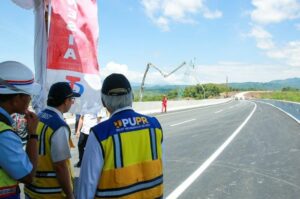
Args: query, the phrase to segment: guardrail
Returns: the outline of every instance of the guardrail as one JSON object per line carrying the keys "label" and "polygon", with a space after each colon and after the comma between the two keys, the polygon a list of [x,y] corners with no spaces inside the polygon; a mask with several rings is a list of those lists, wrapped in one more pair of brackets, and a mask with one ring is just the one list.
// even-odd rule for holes
{"label": "guardrail", "polygon": [[285,101],[277,100],[273,100],[266,99],[262,100],[257,100],[260,101],[265,102],[273,105],[281,109],[286,112],[292,116],[297,120],[298,120],[298,123],[300,123],[300,103]]}

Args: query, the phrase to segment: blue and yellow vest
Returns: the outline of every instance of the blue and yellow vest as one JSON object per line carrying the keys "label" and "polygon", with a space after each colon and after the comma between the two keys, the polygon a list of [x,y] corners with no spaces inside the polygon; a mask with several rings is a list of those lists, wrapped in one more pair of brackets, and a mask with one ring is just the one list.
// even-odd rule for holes
{"label": "blue and yellow vest", "polygon": [[99,180],[95,198],[125,198],[123,199],[161,198],[163,194],[163,177],[162,154],[162,149],[161,145],[163,138],[162,130],[160,125],[156,118],[145,116],[137,113],[132,110],[125,110],[115,114],[108,120],[99,124],[92,128],[98,140],[103,152],[104,163],[101,175]]}
{"label": "blue and yellow vest", "polygon": [[[36,174],[32,184],[25,186],[25,194],[31,198],[55,198],[59,199],[62,198],[66,198],[62,188],[59,183],[57,177],[53,164],[51,157],[51,139],[54,134],[60,127],[65,126],[69,129],[68,125],[56,113],[50,110],[46,109],[39,114],[39,119],[40,121],[37,128],[37,134],[39,135],[38,146],[38,164]],[[70,160],[68,160],[68,164],[70,175],[73,181],[73,169],[72,171]]]}
{"label": "blue and yellow vest", "polygon": [[[14,198],[18,198],[19,194],[18,182],[12,178],[0,167],[0,198],[9,198],[13,199]],[[2,133],[8,130],[11,131],[6,133],[17,133],[13,131],[13,129],[10,123],[6,117],[4,115],[0,114],[0,133]]]}

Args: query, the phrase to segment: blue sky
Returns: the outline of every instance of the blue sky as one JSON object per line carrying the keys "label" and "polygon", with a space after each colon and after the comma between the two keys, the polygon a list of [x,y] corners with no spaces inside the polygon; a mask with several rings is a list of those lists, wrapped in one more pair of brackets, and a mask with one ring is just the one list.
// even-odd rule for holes
{"label": "blue sky", "polygon": [[[140,82],[147,63],[152,63],[167,73],[185,61],[189,64],[192,59],[195,63],[194,69],[188,64],[177,72],[167,78],[163,78],[159,73],[152,68],[147,76],[146,83],[155,84],[181,84],[186,83],[190,84],[210,82],[224,83],[227,75],[230,82],[258,81],[264,82],[276,79],[282,79],[294,77],[300,77],[300,0],[237,0],[233,1],[215,0],[98,0],[98,10],[100,31],[99,40],[99,51],[100,73],[104,77],[112,72],[125,73],[132,82]],[[9,60],[16,60],[24,63],[33,69],[34,15],[33,11],[20,8],[10,0],[1,0],[0,5],[0,61]]]}

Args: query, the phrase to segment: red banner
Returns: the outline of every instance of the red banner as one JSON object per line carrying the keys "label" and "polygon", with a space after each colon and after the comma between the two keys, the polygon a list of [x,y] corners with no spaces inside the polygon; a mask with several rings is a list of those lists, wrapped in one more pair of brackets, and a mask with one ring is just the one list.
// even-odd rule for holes
{"label": "red banner", "polygon": [[52,0],[51,3],[52,8],[49,35],[47,55],[47,68],[57,70],[65,70],[83,73],[86,74],[99,74],[99,70],[97,56],[97,45],[99,28],[98,28],[97,5],[96,0],[86,0],[82,1],[72,0]]}

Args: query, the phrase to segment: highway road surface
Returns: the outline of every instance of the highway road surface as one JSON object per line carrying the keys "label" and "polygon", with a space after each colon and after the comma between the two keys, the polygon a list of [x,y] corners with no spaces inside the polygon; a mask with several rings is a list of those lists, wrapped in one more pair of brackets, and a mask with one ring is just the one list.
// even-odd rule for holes
{"label": "highway road surface", "polygon": [[273,107],[266,104],[241,100],[223,104],[156,115],[162,125],[164,132],[164,174],[165,198],[169,199],[178,198],[195,199],[199,198],[206,199],[300,199],[300,125],[284,113]]}

